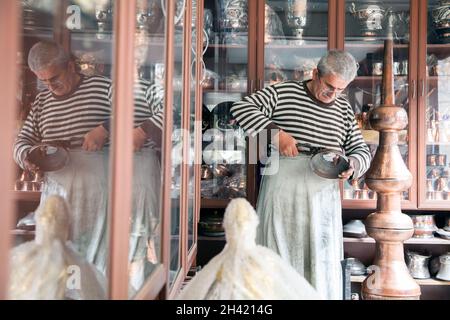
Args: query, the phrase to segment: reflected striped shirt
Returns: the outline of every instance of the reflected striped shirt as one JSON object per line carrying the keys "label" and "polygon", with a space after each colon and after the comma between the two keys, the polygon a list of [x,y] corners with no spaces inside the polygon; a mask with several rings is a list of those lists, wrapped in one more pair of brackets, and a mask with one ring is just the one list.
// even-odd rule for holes
{"label": "reflected striped shirt", "polygon": [[[112,112],[112,84],[110,79],[100,76],[85,77],[83,76],[76,90],[67,97],[54,96],[47,88],[38,94],[17,138],[14,147],[14,160],[23,168],[23,161],[32,147],[38,143],[45,143],[56,140],[73,140],[77,142],[73,144],[81,146],[85,134],[99,125],[109,122]],[[137,80],[134,85],[135,106],[134,119],[134,126],[138,126],[148,119],[161,129],[163,112],[162,107],[163,93],[162,89],[144,80]],[[149,140],[144,146],[150,147],[154,144]]]}
{"label": "reflected striped shirt", "polygon": [[285,81],[267,87],[234,103],[231,111],[240,126],[251,136],[255,136],[264,129],[279,128],[290,134],[300,143],[305,143],[315,146],[344,151],[347,156],[351,156],[358,160],[359,166],[359,172],[355,172],[355,177],[359,177],[367,171],[370,165],[371,155],[368,147],[363,139],[352,109],[348,101],[344,97],[339,97],[330,104],[324,104],[317,101],[307,87],[306,82],[290,81]]}

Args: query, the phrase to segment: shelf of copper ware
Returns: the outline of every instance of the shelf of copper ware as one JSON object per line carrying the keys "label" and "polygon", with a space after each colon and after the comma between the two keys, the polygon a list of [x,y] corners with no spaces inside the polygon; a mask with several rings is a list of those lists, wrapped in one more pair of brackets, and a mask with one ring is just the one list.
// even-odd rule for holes
{"label": "shelf of copper ware", "polygon": [[41,193],[42,192],[36,191],[12,191],[13,193],[13,200],[17,201],[21,201],[38,202],[40,201]]}
{"label": "shelf of copper ware", "polygon": [[322,49],[326,50],[327,46],[327,41],[323,43],[305,44],[301,45],[289,44],[266,44],[265,48],[266,52],[267,50],[286,49],[294,49],[298,51],[298,50],[305,49]]}
{"label": "shelf of copper ware", "polygon": [[447,53],[450,46],[450,44],[427,44],[427,52],[430,53],[430,49],[433,52],[440,51],[442,50],[446,52],[444,53]]}
{"label": "shelf of copper ware", "polygon": [[[450,245],[450,240],[445,239],[436,237],[432,237],[434,238],[410,238],[403,243],[408,244],[431,244],[446,245]],[[344,243],[366,243],[368,244],[375,243],[374,239],[370,237],[358,238],[344,237],[343,240]]]}
{"label": "shelf of copper ware", "polygon": [[225,208],[231,200],[232,199],[211,199],[201,198],[201,208]]}
{"label": "shelf of copper ware", "polygon": [[427,142],[426,145],[428,146],[439,145],[446,146],[450,146],[450,142]]}
{"label": "shelf of copper ware", "polygon": [[[421,285],[440,286],[445,286],[450,285],[450,281],[447,281],[430,278],[431,279],[415,279],[418,284]],[[352,282],[361,283],[365,280],[367,276],[363,275],[361,276],[351,276],[351,280]]]}
{"label": "shelf of copper ware", "polygon": [[220,93],[238,93],[247,94],[247,90],[245,89],[202,89],[203,93],[215,92]]}
{"label": "shelf of copper ware", "polygon": [[[380,82],[380,84],[382,80],[382,76],[380,75],[373,75],[371,76],[359,76],[355,77],[354,82]],[[394,75],[394,79],[407,79],[407,75]]]}
{"label": "shelf of copper ware", "polygon": [[[375,49],[378,48],[382,49],[384,47],[384,43],[383,39],[379,38],[372,39],[365,42],[363,37],[359,38],[350,40],[346,39],[344,45],[346,50],[347,49],[360,48],[364,49],[373,48]],[[411,46],[408,44],[394,44],[394,49],[407,49]]]}

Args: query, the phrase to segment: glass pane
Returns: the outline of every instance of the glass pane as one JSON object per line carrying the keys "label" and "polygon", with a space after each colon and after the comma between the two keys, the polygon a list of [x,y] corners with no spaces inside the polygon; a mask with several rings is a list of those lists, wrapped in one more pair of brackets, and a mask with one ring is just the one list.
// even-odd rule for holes
{"label": "glass pane", "polygon": [[206,199],[227,199],[246,196],[246,181],[247,177],[245,152],[246,148],[244,134],[231,116],[230,109],[234,101],[238,101],[247,94],[248,64],[248,1],[223,0],[221,1],[205,1],[204,22],[204,69],[202,83],[203,92],[202,125],[203,138],[201,196]]}
{"label": "glass pane", "polygon": [[[386,35],[388,16],[392,15],[393,19],[394,49],[394,62],[393,66],[395,98],[396,105],[403,106],[408,112],[409,108],[408,91],[409,34],[410,0],[400,0],[388,5],[381,2],[363,1],[346,1],[346,20],[345,49],[354,55],[360,66],[357,76],[347,89],[346,95],[353,108],[359,126],[363,136],[371,151],[374,156],[378,143],[378,132],[370,128],[367,115],[369,110],[381,104],[381,89],[383,52]],[[364,200],[375,199],[376,194],[368,188],[364,181],[364,177],[359,178],[361,179],[345,182],[343,198]],[[408,164],[409,151],[408,144],[408,127],[399,132],[399,146],[404,162]],[[402,199],[409,199],[409,191],[405,191]]]}
{"label": "glass pane", "polygon": [[450,4],[442,1],[428,1],[428,30],[426,66],[427,79],[426,94],[426,167],[426,200],[450,200],[450,193],[448,181],[449,174],[450,134],[450,35],[448,26],[450,9]]}
{"label": "glass pane", "polygon": [[183,49],[186,44],[184,40],[184,17],[186,1],[182,0],[176,0],[175,24],[174,51],[175,58],[174,62],[173,89],[173,119],[172,138],[171,195],[171,231],[169,281],[171,286],[181,267],[181,237],[180,239],[181,229],[180,217],[181,211],[181,194],[182,176],[183,150],[182,121],[183,117],[182,106],[183,99],[182,95],[183,87]]}
{"label": "glass pane", "polygon": [[294,80],[301,81],[311,79],[313,70],[316,66],[321,56],[326,52],[328,43],[328,1],[294,0],[283,1],[277,0],[266,0],[265,11],[265,87],[266,86],[285,80]]}
{"label": "glass pane", "polygon": [[18,165],[18,174],[15,186],[19,211],[16,234],[16,241],[12,253],[12,265],[10,297],[14,299],[103,299],[107,297],[107,272],[109,247],[108,228],[109,153],[112,143],[109,139],[109,121],[112,115],[112,83],[111,78],[113,42],[113,1],[73,1],[30,0],[22,2],[22,50],[18,55],[21,84],[18,94],[20,104],[17,135],[14,151],[14,157]]}
{"label": "glass pane", "polygon": [[192,22],[190,27],[192,28],[191,55],[191,70],[190,97],[190,112],[189,133],[190,149],[188,155],[189,155],[188,170],[188,253],[194,242],[194,233],[195,215],[194,211],[195,195],[195,169],[194,165],[195,159],[195,130],[196,88],[197,83],[195,80],[195,71],[197,67],[196,44],[197,30],[196,26],[197,10],[197,0],[192,0]]}
{"label": "glass pane", "polygon": [[135,59],[133,143],[134,149],[133,200],[133,207],[130,231],[129,263],[130,261],[129,288],[130,296],[134,295],[142,286],[155,269],[161,262],[161,199],[162,193],[161,156],[164,152],[162,144],[162,134],[164,127],[164,107],[165,33],[164,26],[165,17],[159,3],[152,1],[143,0],[137,2],[137,16],[135,38]]}

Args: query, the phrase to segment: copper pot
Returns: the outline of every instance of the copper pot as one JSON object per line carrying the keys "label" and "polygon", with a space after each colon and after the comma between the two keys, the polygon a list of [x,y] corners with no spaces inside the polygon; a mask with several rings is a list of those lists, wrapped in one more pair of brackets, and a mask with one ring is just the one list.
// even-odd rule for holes
{"label": "copper pot", "polygon": [[428,267],[429,261],[431,257],[430,255],[424,255],[414,252],[407,252],[406,256],[406,260],[408,268],[412,277],[416,279],[425,279],[430,278],[430,273]]}
{"label": "copper pot", "polygon": [[212,179],[213,177],[213,173],[211,167],[208,165],[202,165],[201,168],[201,179],[204,180]]}
{"label": "copper pot", "polygon": [[222,164],[217,164],[214,168],[214,175],[218,177],[230,176],[232,174],[227,166],[228,165]]}
{"label": "copper pot", "polygon": [[428,155],[427,156],[427,164],[430,166],[436,166],[437,162],[436,161],[436,155],[434,154],[430,154]]}
{"label": "copper pot", "polygon": [[444,154],[439,154],[437,158],[437,162],[439,166],[445,166],[446,164],[446,155]]}
{"label": "copper pot", "polygon": [[435,190],[438,191],[448,191],[448,179],[443,177],[441,177],[436,180],[436,186]]}
{"label": "copper pot", "polygon": [[413,237],[418,238],[432,238],[434,233],[437,229],[434,218],[434,215],[412,215],[410,216],[413,222],[414,226],[414,233]]}

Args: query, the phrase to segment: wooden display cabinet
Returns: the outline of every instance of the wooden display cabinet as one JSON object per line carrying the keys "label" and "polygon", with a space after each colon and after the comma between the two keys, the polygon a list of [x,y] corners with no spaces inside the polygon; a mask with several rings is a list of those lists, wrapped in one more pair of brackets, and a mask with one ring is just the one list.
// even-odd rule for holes
{"label": "wooden display cabinet", "polygon": [[[211,41],[204,55],[206,67],[221,77],[229,78],[230,71],[239,81],[234,87],[240,90],[224,90],[217,87],[203,88],[203,99],[208,101],[210,93],[226,92],[231,98],[233,93],[249,94],[272,83],[286,79],[307,80],[314,63],[328,49],[346,49],[354,55],[360,66],[357,76],[345,93],[354,108],[356,117],[360,122],[363,136],[374,153],[378,144],[378,133],[367,127],[366,112],[381,101],[380,91],[381,77],[379,66],[383,52],[383,34],[389,10],[394,14],[395,39],[394,44],[394,63],[396,103],[408,109],[409,126],[400,133],[399,148],[413,177],[412,187],[403,195],[402,208],[409,214],[419,214],[425,210],[436,215],[440,228],[450,208],[450,198],[441,200],[427,198],[427,179],[430,169],[427,165],[427,157],[435,153],[446,155],[446,164],[440,168],[442,178],[444,167],[448,167],[449,139],[427,142],[427,133],[433,128],[435,137],[439,124],[446,131],[448,82],[447,62],[450,58],[450,45],[448,39],[436,34],[433,13],[440,5],[439,1],[406,0],[402,1],[351,1],[339,0],[307,1],[305,26],[292,24],[288,0],[259,0],[249,2],[244,11],[248,14],[248,28],[235,31],[235,43],[217,42]],[[347,182],[341,184],[341,190],[344,224],[353,218],[363,219],[376,208],[376,201],[361,179],[355,189]],[[405,246],[412,249],[430,249],[438,255],[450,250],[450,240],[435,238],[430,241],[421,242],[414,239],[409,240]],[[374,241],[356,241],[344,239],[344,248],[356,256],[364,254],[365,263],[370,263],[373,256]],[[425,297],[449,298],[449,291],[440,291],[440,286],[448,287],[440,281],[426,281]],[[352,2],[356,11],[367,9],[367,5],[374,5],[382,15],[375,15],[370,22],[359,20],[357,13],[352,14]],[[226,198],[210,200],[202,198],[202,212],[225,207],[230,200]],[[201,245],[206,256],[218,250],[216,244],[224,239],[201,236]],[[247,187],[246,198],[256,201],[260,179],[258,166],[254,168],[254,188]],[[213,24],[218,39],[230,39],[233,29],[221,29],[219,24]],[[216,16],[226,0],[215,2],[216,7],[206,6]],[[440,114],[434,118],[426,117],[426,112],[431,109]],[[438,76],[434,65],[440,65],[441,69]],[[247,173],[252,168],[247,165]],[[245,88],[243,79],[247,81]]]}
{"label": "wooden display cabinet", "polygon": [[[35,42],[46,39],[56,41],[69,52],[74,53],[78,62],[86,64],[80,70],[102,75],[113,79],[114,86],[113,105],[118,107],[113,110],[112,142],[110,150],[109,232],[112,236],[109,243],[108,299],[151,299],[176,297],[182,282],[195,260],[197,249],[197,224],[200,205],[199,192],[199,171],[198,158],[201,133],[193,124],[200,119],[199,78],[202,70],[200,60],[202,45],[202,36],[194,37],[197,30],[202,30],[202,10],[195,10],[203,5],[202,1],[164,1],[162,6],[154,1],[94,1],[88,4],[65,0],[47,8],[48,2],[18,2],[13,5],[1,3],[1,14],[12,15],[19,28],[1,28],[2,39],[13,39],[22,44],[17,57],[14,51],[14,62],[9,56],[2,61],[15,67],[7,69],[6,77],[12,79],[21,74],[21,111],[16,113],[17,105],[11,102],[4,106],[19,115],[19,121],[8,118],[1,118],[2,128],[12,128],[13,122],[16,135],[40,87],[33,74],[26,66],[28,51]],[[163,144],[161,150],[160,244],[159,262],[135,295],[129,296],[128,287],[129,283],[128,240],[130,236],[129,223],[131,212],[133,166],[132,131],[131,121],[134,113],[133,92],[136,59],[143,59],[137,73],[141,78],[153,81],[157,77],[165,89],[164,96]],[[2,231],[31,240],[33,233],[8,229],[25,213],[34,210],[39,203],[40,192],[12,191],[14,182],[8,182],[9,188],[1,192],[1,203],[16,203],[18,215],[13,217],[12,209],[3,213],[5,217]],[[2,272],[0,284],[0,295],[5,298],[7,274]],[[11,154],[0,164],[3,173],[11,163]],[[7,101],[10,94],[15,97],[17,90],[2,93],[1,98]],[[0,259],[1,271],[10,261],[5,254],[6,259]],[[8,242],[2,237],[1,246],[8,252]],[[172,157],[175,149],[179,151],[181,159]],[[80,61],[84,53],[89,55],[89,60]],[[143,35],[143,38],[135,40],[131,35]],[[173,264],[170,257],[176,257],[177,263]],[[174,83],[174,76],[180,81]],[[180,135],[182,129],[186,134]]]}

